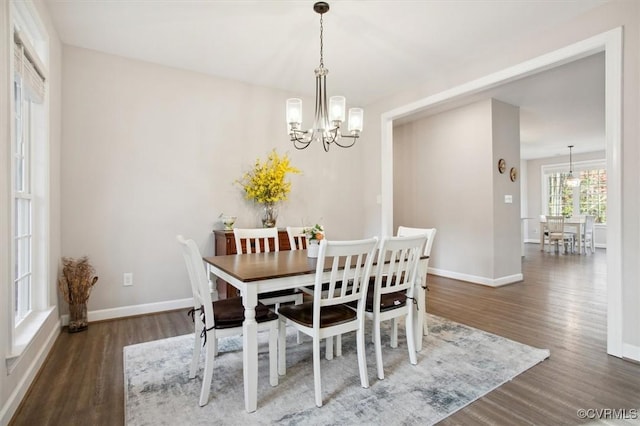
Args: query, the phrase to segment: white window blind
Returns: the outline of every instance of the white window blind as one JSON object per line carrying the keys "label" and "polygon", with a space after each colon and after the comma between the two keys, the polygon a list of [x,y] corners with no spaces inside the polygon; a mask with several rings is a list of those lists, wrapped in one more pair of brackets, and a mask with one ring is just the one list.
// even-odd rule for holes
{"label": "white window blind", "polygon": [[31,100],[36,103],[43,103],[45,95],[45,74],[44,67],[41,63],[34,49],[25,37],[21,37],[20,32],[14,32],[14,70],[19,74]]}

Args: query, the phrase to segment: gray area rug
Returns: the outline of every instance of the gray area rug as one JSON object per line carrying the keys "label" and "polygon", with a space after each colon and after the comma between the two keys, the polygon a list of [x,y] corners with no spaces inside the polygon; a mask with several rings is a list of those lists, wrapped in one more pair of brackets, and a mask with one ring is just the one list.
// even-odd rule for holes
{"label": "gray area rug", "polygon": [[385,379],[377,380],[374,349],[368,332],[367,357],[370,386],[367,390],[360,386],[355,345],[355,334],[343,335],[343,357],[322,361],[323,408],[316,408],[314,398],[311,340],[307,338],[299,346],[295,342],[295,333],[290,330],[287,339],[287,375],[281,376],[278,387],[270,387],[268,379],[267,333],[260,333],[259,355],[258,408],[253,414],[245,412],[242,373],[242,341],[240,337],[220,339],[220,354],[215,365],[210,402],[204,407],[198,407],[203,361],[198,377],[188,380],[188,371],[194,335],[181,336],[124,347],[125,403],[125,424],[129,426],[140,425],[260,425],[274,424],[295,425],[426,425],[436,423],[547,358],[550,354],[548,350],[538,349],[429,314],[429,336],[425,336],[416,367],[409,363],[403,324],[399,328],[399,348],[393,349],[388,346],[388,326],[383,330]]}

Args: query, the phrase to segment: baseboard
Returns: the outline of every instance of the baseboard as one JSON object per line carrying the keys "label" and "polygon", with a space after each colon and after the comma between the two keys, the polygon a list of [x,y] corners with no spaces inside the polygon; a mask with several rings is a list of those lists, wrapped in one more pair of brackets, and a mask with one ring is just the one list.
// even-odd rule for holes
{"label": "baseboard", "polygon": [[623,350],[622,357],[633,361],[640,362],[640,346],[637,346],[629,344],[624,343],[623,346]]}
{"label": "baseboard", "polygon": [[449,271],[430,267],[428,269],[428,273],[434,275],[441,276],[467,282],[484,285],[492,287],[498,287],[518,282],[523,280],[523,276],[521,273],[494,279]]}
{"label": "baseboard", "polygon": [[[89,322],[94,321],[98,321],[146,314],[186,308],[193,307],[193,298],[185,298],[187,299],[182,299],[160,302],[146,304],[126,306],[122,307],[107,309],[91,311],[88,312],[88,318]],[[63,326],[68,324],[69,319],[68,315],[62,315],[61,320]]]}
{"label": "baseboard", "polygon": [[33,360],[26,369],[25,373],[20,380],[17,385],[7,399],[6,402],[0,411],[0,425],[8,425],[11,419],[15,413],[26,394],[44,362],[57,338],[61,330],[60,320],[56,320],[53,324],[44,344],[40,348]]}

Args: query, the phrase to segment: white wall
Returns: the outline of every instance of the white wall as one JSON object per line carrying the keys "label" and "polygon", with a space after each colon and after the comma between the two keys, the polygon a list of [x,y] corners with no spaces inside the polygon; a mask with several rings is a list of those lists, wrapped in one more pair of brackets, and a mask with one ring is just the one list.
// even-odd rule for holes
{"label": "white wall", "polygon": [[[519,154],[519,117],[517,108],[492,99],[488,99],[459,108],[394,127],[394,230],[400,225],[439,229],[431,254],[430,268],[434,273],[490,285],[503,284],[521,279],[519,201],[519,185],[509,180],[508,169],[516,165]],[[499,158],[505,158],[509,166],[506,174],[499,174],[496,165]],[[508,194],[513,196],[513,204],[505,204],[503,197]]]}
{"label": "white wall", "polygon": [[[9,72],[8,53],[13,49],[12,26],[10,22],[10,2],[0,2],[0,57],[2,58],[0,72],[0,164],[2,164],[0,177],[0,241],[0,290],[3,305],[0,311],[0,339],[3,357],[0,367],[0,424],[4,425],[8,423],[45,359],[60,330],[60,324],[56,308],[48,317],[40,330],[19,357],[11,359],[10,363],[5,362],[4,356],[9,351],[12,308],[9,301],[11,280],[10,257],[11,226],[8,207],[11,199],[11,188],[7,171],[10,164],[11,137],[9,125],[10,95],[9,89],[12,85],[13,75]],[[38,0],[33,2],[49,36],[49,63],[45,64],[48,70],[48,92],[45,99],[50,111],[50,128],[49,149],[50,163],[48,179],[49,183],[49,223],[44,225],[49,227],[49,256],[46,260],[48,267],[48,302],[54,307],[57,303],[57,276],[60,253],[60,186],[61,104],[61,44],[49,18],[46,7]]]}
{"label": "white wall", "polygon": [[[514,282],[522,279],[522,271],[520,251],[521,232],[520,213],[520,186],[521,172],[519,167],[520,149],[520,112],[518,107],[492,99],[491,106],[492,144],[492,163],[484,166],[489,168],[492,174],[493,204],[493,241],[494,265],[493,277],[503,284]],[[505,159],[507,167],[504,174],[500,174],[496,167],[500,158]],[[516,181],[511,181],[510,172],[513,167],[516,171]],[[505,196],[511,196],[511,202],[505,202]]]}
{"label": "white wall", "polygon": [[[358,238],[364,236],[362,222],[361,161],[368,150],[367,129],[355,147],[345,150],[335,147],[327,154],[316,144],[303,151],[294,150],[286,132],[284,106],[288,93],[123,58],[65,45],[63,78],[64,92],[62,195],[62,251],[65,256],[89,256],[100,278],[89,300],[90,319],[130,313],[122,308],[133,305],[157,304],[191,297],[185,268],[174,236],[181,234],[195,239],[204,255],[213,255],[212,229],[221,225],[216,221],[221,212],[238,215],[237,227],[258,227],[258,209],[243,199],[242,188],[233,183],[259,158],[264,158],[273,147],[281,153],[289,152],[293,165],[303,170],[303,175],[292,175],[291,199],[281,207],[278,227],[323,222],[330,238]],[[122,287],[122,275],[126,272],[133,272],[133,287]],[[306,100],[307,123],[313,111],[313,101]]]}
{"label": "white wall", "polygon": [[434,269],[493,279],[493,249],[477,251],[480,245],[492,247],[493,237],[492,227],[485,224],[493,224],[492,191],[492,175],[486,166],[492,162],[491,141],[491,104],[489,99],[394,128],[394,178],[394,230],[400,225],[427,228],[435,227],[439,230],[431,252],[430,267]]}

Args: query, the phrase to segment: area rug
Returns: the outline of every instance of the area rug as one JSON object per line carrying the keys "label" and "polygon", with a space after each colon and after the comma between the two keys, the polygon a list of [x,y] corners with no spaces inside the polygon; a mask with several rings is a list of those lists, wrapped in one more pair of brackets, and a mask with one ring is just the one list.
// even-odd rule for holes
{"label": "area rug", "polygon": [[307,339],[296,345],[295,333],[289,330],[287,338],[287,374],[280,377],[279,386],[269,386],[267,333],[259,333],[258,407],[255,413],[245,412],[242,373],[242,341],[240,337],[220,339],[220,354],[216,361],[209,404],[203,407],[198,407],[203,361],[197,378],[189,381],[188,372],[194,335],[181,336],[124,347],[125,403],[125,424],[129,426],[154,425],[376,425],[428,425],[436,423],[547,358],[551,355],[548,350],[535,348],[429,314],[429,335],[425,336],[417,365],[410,365],[402,326],[399,330],[399,347],[393,350],[388,344],[389,329],[383,330],[385,380],[378,380],[376,372],[374,347],[368,334],[367,359],[370,388],[360,387],[354,334],[343,335],[343,356],[328,360],[322,358],[321,370],[324,406],[315,407],[314,395],[311,340]]}

